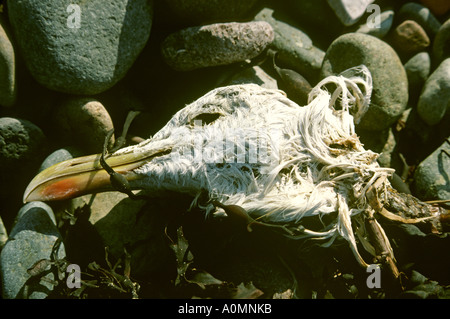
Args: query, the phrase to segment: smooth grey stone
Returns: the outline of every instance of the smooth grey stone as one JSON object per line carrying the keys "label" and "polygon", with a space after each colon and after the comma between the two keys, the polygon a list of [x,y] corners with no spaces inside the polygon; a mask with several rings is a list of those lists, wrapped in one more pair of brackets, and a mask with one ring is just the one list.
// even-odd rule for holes
{"label": "smooth grey stone", "polygon": [[374,0],[327,0],[328,3],[333,10],[336,14],[340,21],[346,26],[350,26],[356,23],[366,11],[368,5],[374,2]]}
{"label": "smooth grey stone", "polygon": [[449,57],[450,57],[450,19],[447,20],[447,21],[443,23],[441,27],[437,33],[433,44],[433,57],[437,60],[435,61],[439,63],[443,60]]}
{"label": "smooth grey stone", "polygon": [[71,3],[65,0],[24,0],[8,2],[8,13],[18,45],[27,66],[31,73],[38,82],[47,88],[65,93],[80,94],[95,94],[105,91],[122,79],[144,47],[149,37],[152,23],[153,8],[152,1],[144,0],[117,0],[113,1],[93,0],[77,2],[71,4],[79,7],[68,7]]}
{"label": "smooth grey stone", "polygon": [[434,125],[440,122],[449,108],[450,106],[450,58],[446,58],[429,77],[424,84],[423,90],[419,98],[417,109],[420,116],[428,125]]}
{"label": "smooth grey stone", "polygon": [[398,17],[399,21],[409,20],[413,20],[417,22],[421,25],[431,38],[435,36],[442,24],[439,21],[428,8],[420,4],[412,2],[408,2],[401,7],[398,13]]}
{"label": "smooth grey stone", "polygon": [[278,52],[277,59],[279,63],[298,72],[299,73],[313,83],[317,79],[325,54],[325,52],[313,45],[312,41],[308,35],[300,30],[282,21],[280,21],[274,18],[274,10],[269,8],[264,8],[255,16],[255,20],[268,22],[273,27],[275,34],[274,39],[270,46],[270,48]]}
{"label": "smooth grey stone", "polygon": [[[22,298],[37,299],[42,299],[47,297],[53,289],[53,285],[43,280],[33,280],[27,270],[31,267],[38,261],[42,259],[51,259],[51,253],[58,238],[62,239],[55,224],[55,217],[52,210],[47,204],[40,202],[31,202],[22,207],[18,213],[17,220],[10,233],[9,239],[1,252],[0,259],[0,271],[2,280],[3,298],[8,299]],[[58,259],[62,259],[66,256],[64,246],[62,242],[56,255]],[[56,280],[52,271],[44,276],[51,280]]]}
{"label": "smooth grey stone", "polygon": [[415,196],[422,200],[444,200],[450,198],[450,148],[449,137],[446,141],[417,166],[414,175],[413,191],[415,192]]}
{"label": "smooth grey stone", "polygon": [[46,142],[45,137],[41,129],[29,121],[28,120],[5,117],[0,118],[0,168],[3,170],[8,170],[29,161],[33,161],[40,157]]}
{"label": "smooth grey stone", "polygon": [[268,45],[274,40],[274,32],[271,26],[267,22],[261,21],[253,21],[245,23],[220,23],[186,28],[171,34],[163,40],[161,49],[163,57],[166,63],[175,70],[180,71],[188,71],[208,67],[226,65],[253,59],[263,52]]}
{"label": "smooth grey stone", "polygon": [[379,28],[375,27],[371,27],[372,25],[367,24],[367,20],[363,25],[362,23],[356,31],[357,32],[368,34],[379,38],[382,38],[388,34],[391,29],[394,19],[394,11],[392,10],[386,10],[379,15],[380,23]]}
{"label": "smooth grey stone", "polygon": [[9,33],[6,29],[6,23],[4,19],[0,17],[0,105],[8,107],[14,105],[17,99],[16,69],[16,61],[14,48],[12,43],[10,39]]}
{"label": "smooth grey stone", "polygon": [[420,52],[407,61],[404,65],[407,74],[409,86],[410,102],[417,99],[420,93],[425,82],[430,74],[431,66],[431,60],[430,56],[428,52]]}
{"label": "smooth grey stone", "polygon": [[375,37],[361,33],[348,33],[337,38],[329,47],[326,53],[322,67],[321,74],[322,78],[332,75],[339,74],[347,69],[361,65],[365,65],[370,71],[372,76],[373,86],[370,107],[358,126],[362,130],[380,131],[388,128],[394,123],[406,108],[408,100],[408,84],[406,72],[400,59],[395,51],[385,42]]}

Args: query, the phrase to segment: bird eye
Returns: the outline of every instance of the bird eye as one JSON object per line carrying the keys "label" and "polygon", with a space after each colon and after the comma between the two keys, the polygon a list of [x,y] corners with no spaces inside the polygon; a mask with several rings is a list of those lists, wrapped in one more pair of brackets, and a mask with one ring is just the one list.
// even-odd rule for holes
{"label": "bird eye", "polygon": [[223,115],[219,113],[203,113],[198,115],[189,122],[189,124],[193,126],[195,123],[195,121],[200,121],[202,125],[207,125],[212,123],[219,118],[219,117]]}

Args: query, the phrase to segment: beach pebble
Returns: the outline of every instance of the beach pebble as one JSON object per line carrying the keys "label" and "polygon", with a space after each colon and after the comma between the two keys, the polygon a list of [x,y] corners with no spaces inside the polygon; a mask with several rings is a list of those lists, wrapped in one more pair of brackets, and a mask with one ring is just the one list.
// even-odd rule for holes
{"label": "beach pebble", "polygon": [[14,168],[18,168],[25,163],[35,162],[37,160],[43,155],[44,148],[46,143],[46,139],[41,129],[29,121],[28,120],[5,117],[0,118],[0,168],[3,173],[7,173]]}
{"label": "beach pebble", "polygon": [[268,22],[258,21],[243,23],[221,23],[195,27],[190,27],[171,34],[162,42],[162,54],[167,64],[177,71],[188,71],[200,68],[224,65],[240,62],[254,58],[263,52],[266,47],[273,41],[274,35],[274,31]]}
{"label": "beach pebble", "polygon": [[428,52],[422,52],[415,55],[404,64],[405,69],[407,74],[409,86],[409,100],[411,103],[414,99],[415,102],[419,96],[424,84],[426,80],[430,74],[431,66],[431,61],[430,56]]}
{"label": "beach pebble", "polygon": [[[89,153],[98,153],[102,152],[105,139],[108,132],[113,129],[113,122],[108,112],[101,102],[93,98],[74,97],[66,100],[56,109],[53,115],[53,122],[55,123],[56,129],[60,134],[60,139],[69,144],[77,146]],[[115,142],[112,136],[110,146]]]}
{"label": "beach pebble", "polygon": [[428,8],[417,3],[412,2],[408,2],[401,7],[398,13],[398,21],[413,20],[420,24],[424,29],[427,33],[430,38],[433,38],[436,34],[441,26],[441,24],[433,14]]}
{"label": "beach pebble", "polygon": [[356,23],[366,11],[368,5],[374,2],[374,0],[327,0],[328,3],[333,10],[336,14],[341,22],[346,26],[352,25]]}
{"label": "beach pebble", "polygon": [[373,89],[370,106],[367,112],[362,119],[359,125],[360,129],[376,131],[385,130],[393,124],[406,108],[408,100],[408,85],[406,72],[396,52],[385,42],[375,37],[360,33],[349,33],[341,36],[334,41],[329,47],[326,53],[322,67],[321,76],[323,78],[330,75],[336,75],[350,68],[363,64],[370,70],[373,82]]}
{"label": "beach pebble", "polygon": [[219,21],[224,22],[236,21],[245,16],[258,0],[249,0],[245,1],[239,0],[165,0],[165,1],[178,18],[189,20],[191,23],[202,24],[209,21],[211,22],[215,22]]}
{"label": "beach pebble", "polygon": [[[31,277],[27,270],[33,266],[36,262],[42,259],[51,260],[51,253],[58,238],[62,239],[56,226],[55,217],[51,207],[44,203],[40,202],[31,202],[22,207],[18,214],[16,223],[12,229],[9,238],[0,255],[0,271],[2,280],[3,298],[8,299],[22,298],[37,299],[41,299],[45,298],[50,294],[54,287],[51,283]],[[62,242],[56,255],[59,260],[65,257],[65,251],[64,246]],[[50,271],[44,276],[51,280],[58,280],[54,276],[54,272]]]}
{"label": "beach pebble", "polygon": [[95,94],[106,90],[122,79],[145,45],[149,37],[152,23],[152,1],[142,0],[131,1],[123,0],[108,2],[98,0],[84,1],[77,4],[71,4],[63,0],[46,0],[40,1],[25,0],[8,3],[8,14],[20,49],[26,64],[31,73],[39,83],[48,88],[66,93],[81,94]]}
{"label": "beach pebble", "polygon": [[393,46],[398,53],[412,54],[420,52],[424,50],[429,47],[431,41],[428,36],[424,29],[416,22],[412,20],[405,20],[393,30],[391,37]]}
{"label": "beach pebble", "polygon": [[450,58],[446,58],[429,77],[425,83],[421,94],[419,100],[417,107],[418,112],[422,119],[429,125],[434,125],[440,122],[449,108],[450,106]]}
{"label": "beach pebble", "polygon": [[448,172],[450,172],[450,145],[448,141],[446,141],[439,147],[417,166],[414,175],[413,191],[418,198],[422,200],[444,200],[450,198],[450,188],[448,178]]}
{"label": "beach pebble", "polygon": [[255,20],[268,22],[273,27],[275,34],[274,41],[270,44],[270,48],[277,52],[278,52],[277,59],[281,65],[293,69],[312,82],[317,80],[323,60],[325,52],[313,45],[312,41],[308,35],[300,30],[284,22],[273,18],[274,10],[269,8],[264,8],[255,16]]}
{"label": "beach pebble", "polygon": [[16,102],[17,96],[16,71],[15,59],[15,55],[14,48],[11,42],[9,34],[5,31],[5,25],[6,23],[3,18],[0,18],[0,105],[10,107]]}
{"label": "beach pebble", "polygon": [[378,27],[373,27],[373,24],[368,24],[367,21],[359,26],[359,28],[355,31],[358,32],[368,34],[376,37],[381,38],[385,37],[389,32],[391,29],[394,19],[394,15],[395,15],[393,10],[387,10],[382,12],[379,16],[373,16],[378,18],[380,23]]}
{"label": "beach pebble", "polygon": [[438,63],[439,63],[446,58],[450,57],[450,19],[448,19],[445,23],[444,22],[436,35],[436,36],[434,40],[433,47],[433,56]]}

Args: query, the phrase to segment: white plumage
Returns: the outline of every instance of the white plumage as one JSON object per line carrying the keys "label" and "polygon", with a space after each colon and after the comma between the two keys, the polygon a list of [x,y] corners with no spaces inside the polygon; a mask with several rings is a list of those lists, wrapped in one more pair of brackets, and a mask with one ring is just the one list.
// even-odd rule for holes
{"label": "white plumage", "polygon": [[[325,239],[328,245],[341,236],[349,242],[358,260],[365,265],[358,252],[352,225],[368,207],[365,197],[365,190],[377,179],[389,176],[394,170],[380,167],[376,161],[378,154],[364,148],[355,133],[355,123],[363,116],[369,105],[372,86],[370,73],[366,67],[361,66],[349,70],[340,75],[326,78],[315,87],[310,94],[308,104],[302,107],[288,99],[282,91],[265,89],[253,84],[228,86],[215,89],[179,111],[156,135],[141,144],[121,149],[112,155],[159,150],[171,150],[136,169],[134,173],[145,177],[134,182],[133,186],[149,190],[164,189],[189,192],[195,196],[206,190],[210,198],[225,204],[234,204],[243,207],[252,217],[267,223],[286,224],[294,228],[301,224],[304,217],[322,218],[324,214],[333,214],[333,222],[326,224],[320,229],[303,229],[298,238],[310,237]],[[209,214],[215,212],[215,208],[211,203],[204,207]],[[205,114],[209,114],[208,124],[204,122]]]}

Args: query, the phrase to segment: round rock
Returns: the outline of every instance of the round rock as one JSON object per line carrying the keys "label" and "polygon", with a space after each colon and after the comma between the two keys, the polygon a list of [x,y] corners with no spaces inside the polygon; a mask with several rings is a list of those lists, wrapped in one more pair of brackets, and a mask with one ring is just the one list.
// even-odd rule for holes
{"label": "round rock", "polygon": [[[70,144],[75,145],[90,153],[97,153],[102,152],[105,139],[108,132],[113,129],[113,122],[108,112],[102,104],[102,103],[92,98],[82,98],[74,97],[66,101],[57,109],[53,115],[53,120],[61,135],[60,137]],[[110,143],[115,141],[113,136]]]}
{"label": "round rock", "polygon": [[450,57],[450,19],[448,19],[441,27],[435,37],[433,45],[433,55],[437,62],[440,62],[446,58]]}
{"label": "round rock", "polygon": [[21,119],[6,117],[0,118],[0,166],[2,170],[9,170],[15,165],[33,160],[36,158],[40,157],[43,147],[45,144],[45,137],[41,129],[29,121]]}
{"label": "round rock", "polygon": [[363,64],[369,69],[372,75],[373,83],[373,89],[370,106],[367,112],[362,119],[359,125],[360,129],[378,131],[386,129],[393,124],[406,108],[408,100],[408,84],[406,72],[396,52],[385,42],[375,37],[361,33],[348,33],[337,38],[329,47],[326,53],[322,67],[321,74],[322,78],[332,75],[338,74],[350,68]]}
{"label": "round rock", "polygon": [[[17,216],[17,222],[11,230],[10,237],[8,241],[1,252],[0,261],[0,271],[2,280],[3,296],[6,299],[24,298],[35,299],[41,299],[46,298],[53,289],[53,285],[46,281],[42,280],[33,280],[28,270],[37,262],[43,259],[50,260],[53,249],[58,238],[62,239],[56,226],[55,217],[51,207],[44,203],[40,202],[31,202],[22,207]],[[64,246],[62,243],[56,251],[57,258],[61,259],[65,257],[65,251]],[[50,280],[58,280],[54,276],[54,271],[48,271],[49,267],[45,267],[47,271],[45,277]]]}
{"label": "round rock", "polygon": [[180,18],[189,20],[193,23],[201,24],[207,21],[227,21],[236,20],[242,17],[249,12],[249,11],[255,4],[259,0],[248,0],[246,1],[238,0],[165,0],[173,12]]}
{"label": "round rock", "polygon": [[106,1],[98,0],[82,1],[76,5],[64,0],[44,0],[40,1],[24,0],[8,3],[8,14],[16,36],[17,42],[29,70],[36,80],[45,87],[66,93],[81,94],[94,94],[102,92],[111,87],[124,76],[144,47],[149,37],[152,21],[152,1],[142,0],[128,0]]}
{"label": "round rock", "polygon": [[207,67],[225,65],[243,61],[254,58],[264,51],[264,49],[274,40],[274,32],[271,26],[267,22],[259,21],[244,23],[221,23],[195,27],[190,27],[169,35],[162,43],[162,54],[167,64],[177,71],[187,71]]}
{"label": "round rock", "polygon": [[414,178],[414,188],[416,195],[422,200],[444,200],[450,198],[450,188],[448,180],[448,172],[450,172],[450,158],[448,155],[450,152],[450,146],[446,141],[443,144],[419,164],[415,171]]}
{"label": "round rock", "polygon": [[425,50],[430,44],[430,40],[427,34],[423,28],[416,22],[412,20],[406,20],[396,27],[392,34],[392,38],[393,46],[396,48],[397,52],[401,52],[407,54],[416,53]]}
{"label": "round rock", "polygon": [[434,125],[440,122],[443,117],[450,106],[450,58],[446,58],[429,77],[425,83],[423,90],[419,98],[417,109],[420,116],[428,125]]}
{"label": "round rock", "polygon": [[5,24],[4,19],[0,19],[0,105],[8,107],[13,105],[16,101],[17,95],[15,68],[15,55],[13,46],[6,31],[4,27]]}

